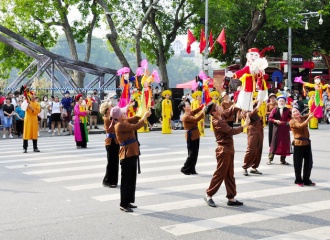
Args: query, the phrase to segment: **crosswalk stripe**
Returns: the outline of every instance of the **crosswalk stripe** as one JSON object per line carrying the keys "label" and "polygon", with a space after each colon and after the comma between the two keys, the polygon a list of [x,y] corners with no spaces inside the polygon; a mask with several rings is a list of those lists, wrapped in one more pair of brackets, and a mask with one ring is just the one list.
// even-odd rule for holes
{"label": "crosswalk stripe", "polygon": [[326,200],[324,201],[320,201],[302,204],[270,209],[259,211],[239,214],[209,219],[177,224],[161,227],[161,229],[176,236],[180,236],[214,229],[218,229],[226,227],[242,225],[248,223],[255,223],[268,220],[287,217],[291,215],[298,215],[310,213],[330,209],[330,200]]}
{"label": "crosswalk stripe", "polygon": [[[193,199],[164,203],[151,205],[141,206],[139,204],[139,208],[134,211],[133,215],[142,215],[149,214],[157,212],[162,212],[182,209],[201,206],[205,205],[203,198],[202,200],[203,194],[197,199]],[[289,193],[297,191],[302,188],[292,187],[283,187],[276,189],[263,190],[259,191],[238,193],[239,200],[245,199],[261,197],[277,195]],[[260,181],[265,182],[276,181],[280,179],[284,179],[293,177],[294,175],[292,172],[287,174],[283,174],[270,177],[237,179],[236,185],[239,185],[260,182]],[[213,200],[218,201],[223,199],[223,197],[218,196],[213,198]],[[203,187],[207,188],[208,184]],[[309,190],[306,187],[304,190]],[[309,188],[310,189],[314,188]]]}
{"label": "crosswalk stripe", "polygon": [[299,240],[303,239],[318,240],[329,240],[330,226],[326,226],[322,227],[314,228],[311,229],[299,231],[281,235],[277,235],[277,236],[260,239],[261,240],[291,240],[295,239]]}
{"label": "crosswalk stripe", "polygon": [[[45,159],[43,158],[50,159],[56,159],[60,158],[58,156],[54,156],[55,152],[50,152],[52,153],[46,153],[50,155],[38,154],[37,156],[39,157],[27,158],[23,158],[11,160],[8,160],[0,161],[0,164],[9,163],[25,162],[36,161],[40,161]],[[102,149],[102,151],[96,151],[93,148],[94,152],[90,153],[85,153],[85,151],[80,155],[77,154],[73,155],[68,154],[63,155],[63,158],[77,158],[79,155],[79,158],[84,158],[91,155],[94,157],[95,156],[103,155],[106,156],[106,151]],[[142,151],[141,149],[142,158],[146,158],[150,157],[159,156],[160,153],[156,153],[144,154],[146,152],[151,151],[148,149],[143,149]],[[187,154],[187,151],[179,151],[175,152],[161,152],[162,156],[167,155],[171,155],[175,154],[176,155],[183,154]],[[103,158],[101,159],[105,159],[107,158]]]}
{"label": "crosswalk stripe", "polygon": [[[105,164],[100,165],[82,166],[76,167],[64,168],[52,169],[40,170],[23,172],[24,174],[29,175],[38,175],[50,173],[68,172],[84,170],[95,169],[105,168],[106,164]],[[177,165],[165,166],[149,168],[143,168],[143,172],[164,171],[166,170],[179,169],[182,167],[182,163],[181,165]],[[213,162],[208,162],[206,163],[200,163],[199,166],[211,166],[216,164]],[[164,161],[165,160],[158,160],[160,161],[154,160],[156,161],[151,161],[151,163],[160,163]],[[209,156],[201,156],[201,158],[209,158]],[[145,164],[143,163],[149,164],[147,161],[142,163]]]}
{"label": "crosswalk stripe", "polygon": [[[65,161],[49,162],[43,163],[29,164],[19,165],[5,166],[6,168],[11,169],[28,168],[41,167],[48,166],[67,165],[71,164],[82,163],[95,162],[102,161],[106,162],[106,160],[103,156],[102,158],[90,159],[80,160],[82,159],[76,160],[69,160]],[[152,160],[146,161],[148,160],[143,160],[143,163],[147,163],[149,164],[153,163],[172,162],[180,160],[183,160],[182,156],[177,158],[168,158],[166,159],[164,158],[160,160]],[[206,158],[210,158],[213,156],[201,156],[198,158],[202,159]]]}
{"label": "crosswalk stripe", "polygon": [[[206,188],[209,184],[210,179],[206,182],[196,184],[182,185],[178,185],[164,188],[150,189],[142,191],[138,191],[140,190],[138,188],[136,192],[136,197],[143,197],[148,196],[165,194],[173,192],[179,192]],[[114,200],[118,200],[120,195],[116,194],[109,194],[107,195],[103,195],[91,197],[94,199],[102,202]],[[244,170],[241,168],[235,168],[234,171],[237,172],[241,172]],[[265,166],[264,167],[260,167],[260,169],[268,169],[271,167]],[[202,164],[201,162],[198,166],[200,167]],[[177,165],[175,169],[179,169]],[[261,179],[257,180],[255,181],[261,181],[259,180]]]}

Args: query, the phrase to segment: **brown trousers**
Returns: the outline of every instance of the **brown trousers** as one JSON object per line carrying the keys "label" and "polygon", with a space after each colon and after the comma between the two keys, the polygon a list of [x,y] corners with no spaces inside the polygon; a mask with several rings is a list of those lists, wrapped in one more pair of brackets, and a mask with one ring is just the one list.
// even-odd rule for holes
{"label": "brown trousers", "polygon": [[248,140],[246,153],[244,158],[243,169],[246,169],[250,167],[254,168],[258,168],[261,160],[262,155],[263,143],[264,135],[262,131],[261,133],[255,134],[249,134],[248,136]]}
{"label": "brown trousers", "polygon": [[217,168],[213,175],[210,185],[206,192],[208,196],[212,197],[212,196],[216,194],[216,193],[224,180],[225,184],[227,192],[227,196],[225,196],[229,199],[234,198],[236,195],[236,187],[234,175],[234,154],[230,154],[222,152],[218,154],[217,155]]}

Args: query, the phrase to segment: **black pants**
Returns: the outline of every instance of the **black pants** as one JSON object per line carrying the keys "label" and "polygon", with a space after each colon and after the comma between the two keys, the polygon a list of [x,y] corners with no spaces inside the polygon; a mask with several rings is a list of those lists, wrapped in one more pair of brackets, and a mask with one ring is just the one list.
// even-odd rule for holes
{"label": "black pants", "polygon": [[269,148],[271,146],[273,131],[273,123],[272,122],[268,122],[268,134]]}
{"label": "black pants", "polygon": [[[296,185],[298,183],[310,184],[311,182],[310,178],[313,162],[312,160],[311,149],[309,145],[305,146],[294,146],[293,159],[294,163],[295,177],[296,177],[295,181]],[[304,160],[303,171],[303,177],[301,177],[302,165],[302,164]]]}
{"label": "black pants", "polygon": [[18,136],[21,136],[23,133],[23,127],[24,121],[20,120],[16,120],[16,132]]}
{"label": "black pants", "polygon": [[81,146],[79,147],[85,148],[87,147],[87,143],[86,134],[87,134],[83,123],[78,124],[80,125],[80,126],[82,141],[78,141],[76,142],[76,146]]}
{"label": "black pants", "polygon": [[[24,138],[23,143],[23,149],[27,150],[28,146],[28,140],[25,140]],[[33,149],[37,149],[37,139],[33,139],[32,142],[33,140]]]}
{"label": "black pants", "polygon": [[124,159],[120,161],[121,169],[121,189],[120,187],[121,195],[120,206],[126,208],[128,207],[129,203],[134,203],[135,201],[136,180],[137,176],[137,160],[138,156],[132,156],[134,157],[129,157]]}
{"label": "black pants", "polygon": [[197,139],[192,141],[191,140],[189,145],[187,142],[188,156],[184,165],[181,169],[181,172],[189,174],[193,174],[197,172],[196,171],[195,167],[197,163],[199,148],[200,138]]}
{"label": "black pants", "polygon": [[103,183],[111,185],[117,185],[118,183],[119,160],[119,144],[116,144],[116,143],[113,138],[111,141],[111,145],[106,145],[107,157],[107,163],[106,172],[105,176],[103,180]]}

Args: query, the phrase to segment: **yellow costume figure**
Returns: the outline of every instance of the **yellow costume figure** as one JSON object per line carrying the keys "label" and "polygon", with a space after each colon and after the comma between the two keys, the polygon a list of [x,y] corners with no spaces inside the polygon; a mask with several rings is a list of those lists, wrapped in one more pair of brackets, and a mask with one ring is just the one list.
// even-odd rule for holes
{"label": "yellow costume figure", "polygon": [[[139,133],[149,132],[148,122],[147,119],[144,123],[143,127],[142,127],[136,131]],[[140,108],[142,107],[141,105],[142,103],[140,98],[138,101],[138,109],[135,114],[136,116],[137,114],[140,118],[140,114],[138,113]],[[144,112],[144,110],[140,111],[143,112]]]}
{"label": "yellow costume figure", "polygon": [[[131,106],[128,108],[127,115],[128,117],[132,117],[136,115],[137,106]],[[133,100],[138,104],[140,96],[140,93],[138,92],[134,92],[132,95],[132,100]]]}
{"label": "yellow costume figure", "polygon": [[[219,99],[220,95],[221,94],[217,91],[213,91],[210,93],[211,99],[212,97],[212,102],[216,104],[218,106],[220,106],[220,103],[218,99]],[[214,117],[210,116],[210,130],[213,131],[214,131],[212,121],[212,118]]]}
{"label": "yellow costume figure", "polygon": [[35,96],[31,94],[31,100],[28,105],[25,114],[24,120],[23,141],[23,145],[24,153],[27,153],[28,144],[28,140],[33,140],[33,151],[36,152],[40,152],[37,146],[38,132],[38,119],[37,117],[40,112],[40,104],[37,102],[35,102]]}
{"label": "yellow costume figure", "polygon": [[[194,110],[200,107],[202,98],[202,91],[196,91],[191,95],[194,100],[191,104],[191,109]],[[204,119],[201,119],[198,123],[198,127],[200,134],[201,138],[203,136],[205,136],[204,130],[205,128],[205,124]]]}
{"label": "yellow costume figure", "polygon": [[162,92],[162,97],[163,95],[164,99],[162,102],[162,133],[165,134],[170,134],[172,133],[171,122],[171,117],[173,116],[172,103],[170,99],[169,99],[172,94],[173,93],[169,90],[166,90]]}
{"label": "yellow costume figure", "polygon": [[259,108],[258,113],[258,115],[262,118],[263,126],[264,128],[267,125],[266,114],[267,105],[265,101],[263,101]]}
{"label": "yellow costume figure", "polygon": [[[314,101],[315,95],[315,91],[310,91],[308,94],[310,98],[309,102],[308,100],[309,112],[313,112],[311,110],[312,108],[313,103],[314,105],[315,99]],[[318,129],[318,118],[317,118],[313,116],[309,121],[309,128],[312,129]]]}

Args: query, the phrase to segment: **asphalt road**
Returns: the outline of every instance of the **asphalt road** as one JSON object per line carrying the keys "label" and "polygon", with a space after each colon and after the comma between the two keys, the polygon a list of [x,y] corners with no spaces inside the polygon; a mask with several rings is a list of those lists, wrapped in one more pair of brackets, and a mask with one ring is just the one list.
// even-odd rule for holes
{"label": "asphalt road", "polygon": [[[106,152],[104,146],[104,134],[91,134],[87,149],[77,150],[72,136],[40,137],[39,142],[40,153],[34,153],[30,147],[27,154],[22,153],[22,139],[1,139],[0,144],[0,239],[10,240],[25,239],[136,239],[254,239],[330,239],[330,165],[329,160],[330,150],[329,145],[330,125],[319,125],[319,130],[310,130],[311,134],[314,163],[311,178],[317,185],[313,187],[298,187],[293,183],[294,175],[293,166],[280,165],[279,156],[275,157],[273,165],[266,165],[268,150],[267,129],[266,127],[262,162],[259,169],[263,174],[259,176],[243,176],[241,167],[246,148],[246,134],[235,135],[235,174],[237,186],[237,199],[245,202],[243,207],[230,207],[226,205],[225,186],[221,186],[220,190],[214,198],[218,208],[208,207],[203,199],[216,165],[215,154],[215,141],[213,133],[206,129],[206,137],[201,138],[199,159],[197,165],[198,175],[187,176],[180,173],[180,169],[184,162],[187,154],[183,130],[175,130],[172,134],[164,135],[157,131],[139,134],[142,155],[141,160],[142,174],[138,175],[136,198],[137,208],[132,215],[119,210],[119,188],[113,189],[101,187],[106,165]],[[287,160],[292,164],[292,155]]]}

